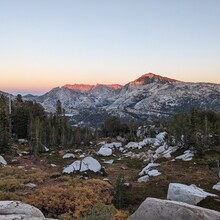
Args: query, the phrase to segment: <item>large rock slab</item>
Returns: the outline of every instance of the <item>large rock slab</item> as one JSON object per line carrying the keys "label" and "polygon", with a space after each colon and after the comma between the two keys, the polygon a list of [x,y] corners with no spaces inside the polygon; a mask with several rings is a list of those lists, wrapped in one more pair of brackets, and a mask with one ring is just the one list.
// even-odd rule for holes
{"label": "large rock slab", "polygon": [[42,212],[38,209],[30,205],[22,203],[23,202],[17,201],[0,201],[0,215],[18,214],[21,214],[26,215],[32,217],[40,217],[44,218],[44,216]]}
{"label": "large rock slab", "polygon": [[220,212],[191,205],[181,202],[172,201],[153,198],[147,198],[140,206],[136,211],[136,212],[129,217],[128,220],[149,220],[182,220],[219,220],[220,218]]}
{"label": "large rock slab", "polygon": [[82,160],[78,160],[74,162],[68,166],[64,168],[63,173],[67,173],[67,174],[79,171],[80,172],[84,172],[89,170],[95,172],[97,172],[101,170],[101,166],[99,162],[95,159],[92,157],[86,157]]}
{"label": "large rock slab", "polygon": [[214,194],[208,193],[206,192],[202,189],[194,185],[188,185],[176,183],[170,183],[169,186],[168,190],[167,199],[175,201],[179,201],[187,203],[192,205],[196,205],[197,204],[208,196],[217,196]]}

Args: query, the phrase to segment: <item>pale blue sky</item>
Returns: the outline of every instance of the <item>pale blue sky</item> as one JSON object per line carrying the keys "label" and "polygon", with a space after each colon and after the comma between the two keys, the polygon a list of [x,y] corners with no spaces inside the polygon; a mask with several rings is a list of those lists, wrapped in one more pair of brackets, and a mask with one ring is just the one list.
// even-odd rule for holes
{"label": "pale blue sky", "polygon": [[143,74],[149,72],[185,81],[206,81],[220,83],[220,0],[85,0],[0,0],[0,90],[12,92],[43,92],[57,86],[61,86],[67,83],[117,83],[124,84],[137,78]]}

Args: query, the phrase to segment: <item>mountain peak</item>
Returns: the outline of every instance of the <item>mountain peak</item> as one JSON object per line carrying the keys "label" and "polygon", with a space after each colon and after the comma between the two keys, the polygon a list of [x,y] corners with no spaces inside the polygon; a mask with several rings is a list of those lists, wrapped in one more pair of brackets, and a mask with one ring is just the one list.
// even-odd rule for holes
{"label": "mountain peak", "polygon": [[181,82],[175,79],[173,79],[166,77],[162,77],[164,76],[157,75],[153,73],[148,73],[143,75],[142,76],[135,80],[131,82],[131,84],[138,85],[143,85],[149,82],[149,81],[152,82],[152,80],[157,80],[165,82]]}

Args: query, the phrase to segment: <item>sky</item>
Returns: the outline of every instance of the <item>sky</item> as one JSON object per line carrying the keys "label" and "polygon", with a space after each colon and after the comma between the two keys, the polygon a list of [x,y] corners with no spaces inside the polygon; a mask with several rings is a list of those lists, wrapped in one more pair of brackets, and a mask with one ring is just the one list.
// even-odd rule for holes
{"label": "sky", "polygon": [[16,94],[16,93],[27,94],[25,93],[41,94],[55,87],[70,84],[80,83],[89,84],[103,83],[108,84],[114,83],[125,84],[136,79],[142,75],[149,72],[183,81],[220,83],[220,0],[214,0],[80,0],[0,0],[0,90]]}

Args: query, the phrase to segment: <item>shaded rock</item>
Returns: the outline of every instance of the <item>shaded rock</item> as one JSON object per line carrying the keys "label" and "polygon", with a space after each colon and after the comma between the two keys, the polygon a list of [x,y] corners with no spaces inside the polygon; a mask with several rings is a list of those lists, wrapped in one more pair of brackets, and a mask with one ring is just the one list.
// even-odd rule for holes
{"label": "shaded rock", "polygon": [[44,151],[47,152],[49,151],[49,147],[48,149],[45,145],[44,147]]}
{"label": "shaded rock", "polygon": [[152,170],[148,172],[148,175],[151,176],[158,176],[162,174],[157,170],[155,169],[156,170]]}
{"label": "shaded rock", "polygon": [[127,148],[130,149],[128,148],[135,149],[137,148],[140,149],[143,147],[138,144],[140,143],[134,142],[129,142],[128,144],[123,147],[125,148]]}
{"label": "shaded rock", "polygon": [[63,155],[63,159],[74,158],[75,158],[75,155],[71,153],[65,153],[67,154]]}
{"label": "shaded rock", "polygon": [[51,167],[56,167],[58,165],[54,164],[50,164]]}
{"label": "shaded rock", "polygon": [[18,143],[20,144],[24,144],[28,143],[28,140],[26,139],[18,139]]}
{"label": "shaded rock", "polygon": [[131,188],[132,186],[130,183],[126,182],[122,185],[128,188]]}
{"label": "shaded rock", "polygon": [[140,183],[149,181],[149,177],[150,176],[146,175],[144,176],[143,176],[137,179],[139,180],[136,180]]}
{"label": "shaded rock", "polygon": [[105,167],[101,167],[100,171],[101,175],[105,177],[108,176],[108,173],[106,172]]}
{"label": "shaded rock", "polygon": [[182,184],[176,183],[170,183],[169,186],[168,190],[167,199],[175,201],[179,201],[187,203],[192,205],[196,205],[197,204],[208,196],[217,196],[214,194],[208,193],[206,192],[202,189],[194,185],[190,185],[190,186]]}
{"label": "shaded rock", "polygon": [[103,147],[104,148],[108,148],[112,149],[113,148],[117,148],[115,149],[122,147],[122,143],[120,142],[114,142],[110,143],[107,143],[103,144],[102,148]]}
{"label": "shaded rock", "polygon": [[113,164],[114,160],[112,159],[110,160],[105,160],[104,163],[107,164]]}
{"label": "shaded rock", "polygon": [[160,133],[156,135],[156,139],[162,142],[164,141],[167,134],[167,132],[160,132]]}
{"label": "shaded rock", "polygon": [[220,218],[220,212],[191,205],[181,202],[172,201],[153,198],[147,198],[140,206],[136,211],[136,212],[129,217],[128,220],[162,220],[160,219],[167,220],[219,220]]}
{"label": "shaded rock", "polygon": [[184,152],[184,154],[177,157],[174,159],[182,159],[184,161],[188,161],[192,160],[192,159],[194,155],[194,153],[193,153],[189,150],[188,150]]}

